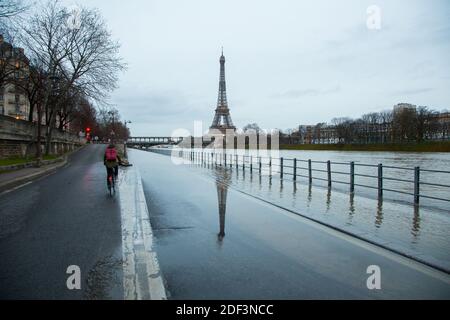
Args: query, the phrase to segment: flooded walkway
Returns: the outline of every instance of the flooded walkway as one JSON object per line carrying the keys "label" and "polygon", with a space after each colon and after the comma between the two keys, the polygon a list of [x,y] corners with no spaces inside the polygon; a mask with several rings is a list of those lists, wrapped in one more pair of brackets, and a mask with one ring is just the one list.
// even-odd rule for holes
{"label": "flooded walkway", "polygon": [[[280,186],[259,184],[258,177],[239,178],[231,171],[193,166],[175,166],[169,157],[130,149],[130,160],[140,168],[162,273],[167,285],[168,297],[174,299],[245,299],[358,298],[362,299],[385,298],[450,298],[450,282],[448,274],[438,272],[421,264],[323,226],[278,207],[256,199],[258,191],[266,199],[271,187],[272,197],[288,194],[289,189],[280,194]],[[366,283],[368,278],[367,268],[373,265],[381,266],[382,274],[382,290],[368,290]],[[291,191],[291,196],[280,196],[286,203],[303,202],[301,197],[294,198]],[[334,208],[333,201],[338,202],[331,195],[330,209]],[[316,202],[313,190],[311,204]],[[360,209],[357,203],[355,212]]]}

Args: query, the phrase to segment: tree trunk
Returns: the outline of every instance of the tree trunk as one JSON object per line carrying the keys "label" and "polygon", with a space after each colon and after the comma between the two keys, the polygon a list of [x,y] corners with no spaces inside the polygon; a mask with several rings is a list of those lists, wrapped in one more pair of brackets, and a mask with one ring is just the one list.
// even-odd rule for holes
{"label": "tree trunk", "polygon": [[55,119],[55,113],[53,113],[47,128],[46,139],[45,149],[45,153],[46,155],[50,155],[51,150],[51,144],[53,129],[54,126],[52,124],[54,123]]}
{"label": "tree trunk", "polygon": [[40,166],[41,158],[42,158],[41,145],[41,135],[42,137],[41,130],[42,129],[41,122],[42,118],[41,109],[39,106],[37,110],[38,114],[37,129],[36,149],[36,155],[38,168]]}
{"label": "tree trunk", "polygon": [[28,119],[29,122],[33,122],[34,106],[34,104],[30,104],[30,110],[29,114]]}

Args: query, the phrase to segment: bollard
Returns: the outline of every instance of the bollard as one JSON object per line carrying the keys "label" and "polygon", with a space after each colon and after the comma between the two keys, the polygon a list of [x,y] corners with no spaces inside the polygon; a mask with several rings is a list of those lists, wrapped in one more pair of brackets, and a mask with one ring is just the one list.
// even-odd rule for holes
{"label": "bollard", "polygon": [[312,173],[312,161],[310,158],[308,161],[308,170],[309,180],[309,184],[312,184],[313,180]]}
{"label": "bollard", "polygon": [[250,172],[252,175],[253,171],[253,156],[250,156]]}
{"label": "bollard", "polygon": [[294,181],[297,181],[297,159],[295,158],[294,157],[293,173],[293,177]]}
{"label": "bollard", "polygon": [[414,172],[414,202],[417,206],[420,202],[420,167],[415,167]]}
{"label": "bollard", "polygon": [[383,166],[384,165],[380,164],[378,166],[378,194],[379,198],[382,198],[383,194]]}
{"label": "bollard", "polygon": [[239,168],[239,162],[238,164],[239,159],[237,154],[235,154],[235,160],[236,170],[240,169]]}
{"label": "bollard", "polygon": [[350,164],[350,192],[353,193],[354,193],[355,187],[355,164],[356,163],[352,162]]}
{"label": "bollard", "polygon": [[280,159],[280,179],[283,179],[284,173],[284,159],[282,156]]}
{"label": "bollard", "polygon": [[327,166],[328,182],[328,187],[331,187],[332,186],[331,171],[331,162],[329,161],[327,161]]}
{"label": "bollard", "polygon": [[243,155],[243,164],[242,165],[244,173],[245,171],[245,155]]}

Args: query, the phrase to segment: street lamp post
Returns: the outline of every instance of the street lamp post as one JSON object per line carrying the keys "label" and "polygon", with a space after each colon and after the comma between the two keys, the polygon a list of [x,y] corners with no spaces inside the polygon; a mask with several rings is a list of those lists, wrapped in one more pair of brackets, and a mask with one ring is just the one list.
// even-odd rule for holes
{"label": "street lamp post", "polygon": [[[133,122],[129,121],[125,121],[124,123],[125,129],[127,135],[127,139],[126,140],[128,140],[129,136],[128,138],[128,131],[127,124],[131,124]],[[126,142],[125,140],[124,146],[124,157],[127,158],[127,141]]]}
{"label": "street lamp post", "polygon": [[115,112],[111,111],[110,111],[107,113],[111,116],[112,120],[112,127],[110,135],[111,136],[110,141],[111,139],[111,143],[114,143],[115,132],[114,128],[115,130]]}

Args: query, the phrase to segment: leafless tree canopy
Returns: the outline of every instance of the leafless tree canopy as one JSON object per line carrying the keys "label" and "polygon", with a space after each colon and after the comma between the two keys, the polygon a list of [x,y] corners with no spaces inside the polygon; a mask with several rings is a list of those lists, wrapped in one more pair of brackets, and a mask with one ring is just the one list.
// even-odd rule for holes
{"label": "leafless tree canopy", "polygon": [[[49,129],[46,133],[47,153],[49,149],[52,132],[55,126],[62,130],[69,124],[74,122],[75,117],[79,115],[80,104],[91,105],[91,101],[107,104],[108,95],[117,87],[119,73],[125,69],[125,65],[119,55],[120,44],[113,40],[104,20],[98,10],[82,7],[76,12],[72,12],[57,0],[49,0],[34,7],[33,12],[20,25],[20,42],[24,47],[30,61],[29,68],[31,76],[16,83],[27,94],[31,107],[29,118],[32,122],[34,109],[39,112],[39,120],[43,116]],[[13,11],[18,13],[24,8],[21,1],[6,1],[0,0],[5,17],[11,15]]]}
{"label": "leafless tree canopy", "polygon": [[8,18],[16,16],[21,13],[22,13],[27,10],[28,6],[24,4],[25,3],[21,0],[0,0],[0,19],[4,18]]}

